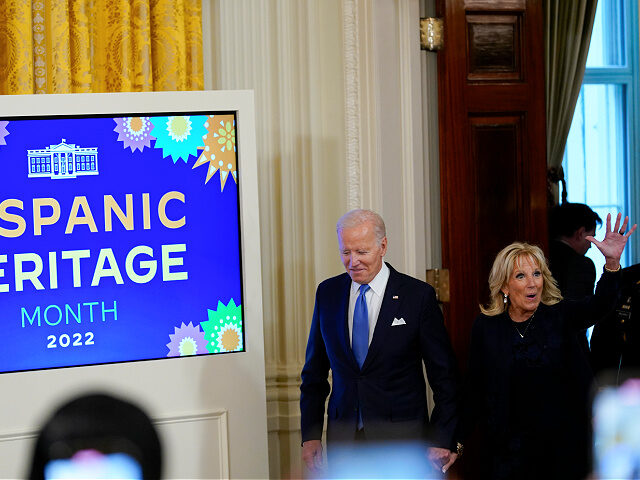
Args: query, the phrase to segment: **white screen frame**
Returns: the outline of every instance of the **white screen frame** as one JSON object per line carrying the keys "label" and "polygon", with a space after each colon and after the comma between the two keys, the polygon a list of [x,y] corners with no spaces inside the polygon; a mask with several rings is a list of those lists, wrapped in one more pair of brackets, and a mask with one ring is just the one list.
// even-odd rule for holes
{"label": "white screen frame", "polygon": [[[30,446],[40,422],[56,405],[74,395],[87,391],[108,391],[135,401],[144,407],[160,427],[161,435],[171,435],[171,429],[182,432],[189,421],[194,434],[211,437],[193,439],[193,448],[181,448],[182,458],[175,458],[172,451],[165,451],[165,477],[268,477],[264,352],[258,190],[253,91],[198,91],[194,92],[163,92],[0,96],[0,118],[59,115],[132,114],[172,112],[234,111],[238,127],[238,171],[242,256],[242,269],[245,328],[245,352],[168,360],[155,360],[4,374],[0,377],[0,448],[0,464],[10,466],[2,475],[24,477]],[[211,445],[216,454],[215,462],[206,459],[212,453],[203,448],[203,442]],[[215,418],[215,432],[198,425],[211,424]],[[176,439],[166,438],[165,445],[173,444]]]}

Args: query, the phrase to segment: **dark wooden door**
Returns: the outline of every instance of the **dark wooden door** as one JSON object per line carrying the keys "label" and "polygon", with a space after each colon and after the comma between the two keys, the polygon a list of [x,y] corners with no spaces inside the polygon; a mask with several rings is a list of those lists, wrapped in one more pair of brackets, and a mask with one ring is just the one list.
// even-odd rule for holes
{"label": "dark wooden door", "polygon": [[437,15],[444,19],[444,48],[438,54],[439,110],[443,267],[450,270],[450,302],[444,306],[447,325],[462,368],[466,367],[469,336],[472,323],[479,311],[478,305],[488,300],[488,274],[497,251],[515,240],[532,242],[547,249],[544,59],[542,0],[437,0]]}
{"label": "dark wooden door", "polygon": [[[488,274],[497,252],[512,241],[528,241],[547,248],[546,160],[543,21],[542,0],[437,0],[437,15],[444,19],[444,48],[438,54],[439,117],[443,267],[450,270],[450,302],[445,305],[445,316],[454,347],[462,368],[466,369],[471,326],[479,311],[478,304],[488,302]],[[453,467],[450,478],[477,478],[478,450],[477,439],[470,439],[465,457]]]}

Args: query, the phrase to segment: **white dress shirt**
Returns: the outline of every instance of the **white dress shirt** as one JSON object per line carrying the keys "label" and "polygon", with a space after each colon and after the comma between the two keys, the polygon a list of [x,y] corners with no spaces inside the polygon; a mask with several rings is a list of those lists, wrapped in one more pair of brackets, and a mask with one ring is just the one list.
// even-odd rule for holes
{"label": "white dress shirt", "polygon": [[[367,303],[369,330],[369,345],[370,345],[376,324],[384,294],[389,277],[390,271],[387,265],[383,261],[381,269],[369,284],[370,288],[365,295],[365,299]],[[352,280],[350,292],[348,319],[349,334],[350,342],[352,341],[353,323],[354,312],[356,301],[359,295],[360,284]]]}

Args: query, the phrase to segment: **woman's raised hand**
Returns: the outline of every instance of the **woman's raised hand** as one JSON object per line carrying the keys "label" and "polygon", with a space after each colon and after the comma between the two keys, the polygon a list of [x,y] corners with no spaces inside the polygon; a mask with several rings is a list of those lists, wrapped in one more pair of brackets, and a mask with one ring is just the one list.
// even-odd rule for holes
{"label": "woman's raised hand", "polygon": [[602,253],[605,257],[606,261],[605,267],[610,270],[617,270],[620,265],[619,261],[628,239],[632,233],[636,230],[638,224],[634,224],[627,232],[628,221],[628,217],[625,217],[624,222],[620,225],[622,214],[618,212],[614,228],[611,230],[611,214],[607,214],[606,225],[606,231],[604,239],[601,241],[596,240],[593,236],[586,236],[585,238],[594,244]]}

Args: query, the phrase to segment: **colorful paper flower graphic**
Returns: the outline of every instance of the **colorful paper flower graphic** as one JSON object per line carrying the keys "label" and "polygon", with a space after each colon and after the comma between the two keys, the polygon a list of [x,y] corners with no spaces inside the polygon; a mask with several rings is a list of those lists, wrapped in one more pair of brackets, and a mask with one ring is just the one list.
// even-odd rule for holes
{"label": "colorful paper flower graphic", "polygon": [[174,334],[169,334],[170,342],[166,345],[169,349],[168,357],[182,356],[186,356],[207,353],[205,334],[198,325],[194,326],[191,321],[187,326],[183,321],[180,327],[174,327]]}
{"label": "colorful paper flower graphic", "polygon": [[195,168],[208,163],[208,168],[205,181],[205,185],[217,171],[220,171],[221,192],[230,173],[237,183],[236,139],[235,130],[235,121],[232,115],[210,115],[205,125],[208,131],[203,138],[204,142],[204,147],[198,147],[202,152],[193,167]]}
{"label": "colorful paper flower graphic", "polygon": [[123,118],[114,118],[116,125],[114,131],[118,133],[118,141],[122,141],[124,150],[129,146],[133,153],[136,149],[142,151],[144,147],[151,148],[151,141],[156,139],[150,134],[154,127],[149,117],[125,117]]}
{"label": "colorful paper flower graphic", "polygon": [[6,145],[6,142],[5,137],[10,134],[6,128],[9,122],[7,121],[0,121],[0,145]]}
{"label": "colorful paper flower graphic", "polygon": [[190,155],[197,156],[198,148],[203,145],[203,137],[208,133],[205,124],[207,116],[171,116],[167,117],[151,117],[150,119],[154,127],[153,132],[156,138],[155,147],[163,150],[163,159],[170,155],[175,165],[178,159],[182,159],[186,163]]}
{"label": "colorful paper flower graphic", "polygon": [[208,320],[201,323],[207,342],[206,348],[212,353],[239,351],[244,350],[243,341],[241,305],[236,306],[232,298],[226,307],[220,300],[216,311],[208,309]]}

